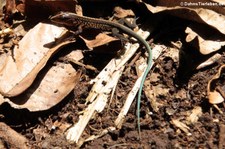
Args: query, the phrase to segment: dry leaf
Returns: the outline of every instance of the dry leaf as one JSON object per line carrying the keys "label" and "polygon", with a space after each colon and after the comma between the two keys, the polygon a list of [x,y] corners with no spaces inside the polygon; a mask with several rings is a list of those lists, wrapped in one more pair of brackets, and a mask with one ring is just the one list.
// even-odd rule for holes
{"label": "dry leaf", "polygon": [[[159,0],[155,3],[155,7],[146,3],[144,4],[147,6],[148,10],[152,12],[153,13],[165,12],[165,13],[186,19],[190,20],[194,22],[198,22],[198,23],[188,27],[185,32],[188,33],[186,40],[199,49],[202,54],[208,54],[215,51],[219,50],[223,46],[225,45],[225,37],[224,39],[225,31],[225,10],[224,8],[219,6],[220,5],[225,5],[225,3],[220,2],[217,6],[214,1],[210,0],[191,0],[173,1],[175,0],[167,1]],[[200,29],[205,26],[209,27],[206,29],[201,29],[204,31],[200,31]],[[211,33],[207,34],[210,29]],[[200,23],[204,24],[205,25],[200,25],[199,23]],[[193,30],[197,28],[198,26],[198,30]]]}
{"label": "dry leaf", "polygon": [[9,35],[13,33],[13,30],[11,28],[7,28],[5,29],[0,31],[0,35],[1,37],[7,35]]}
{"label": "dry leaf", "polygon": [[24,148],[22,149],[28,149],[27,143],[29,142],[25,137],[18,133],[14,130],[9,127],[9,126],[4,123],[0,122],[0,139],[1,137],[0,144],[0,148],[4,149],[9,148],[20,149]]}
{"label": "dry leaf", "polygon": [[178,62],[179,60],[179,52],[181,48],[182,45],[181,42],[179,42],[179,41],[175,43],[171,42],[173,44],[178,46],[180,47],[170,47],[166,53],[164,53],[165,58],[166,57],[169,57],[173,59],[174,62]]}
{"label": "dry leaf", "polygon": [[16,5],[16,1],[14,0],[6,0],[5,10],[7,15],[13,14],[13,13],[17,12]]}
{"label": "dry leaf", "polygon": [[80,36],[84,41],[85,42],[87,47],[92,50],[93,50],[93,48],[97,47],[110,43],[110,42],[118,40],[119,39],[106,35],[108,34],[105,34],[101,33],[97,35],[95,39],[91,40],[85,39],[84,37]]}
{"label": "dry leaf", "polygon": [[[152,12],[152,13],[156,13],[165,11],[166,13],[170,14],[197,22],[206,24],[216,29],[220,32],[224,34],[225,34],[225,27],[224,29],[225,23],[225,10],[223,7],[215,6],[201,6],[204,4],[209,3],[213,3],[214,2],[210,0],[204,1],[206,0],[194,0],[170,1],[158,0],[156,6],[157,7],[154,7],[146,3],[144,4],[147,6],[148,10]],[[224,4],[224,2],[219,4]]]}
{"label": "dry leaf", "polygon": [[67,35],[65,28],[55,26],[48,24],[40,23],[37,25],[27,33],[19,43],[19,45],[14,48],[12,56],[8,56],[4,64],[2,64],[0,71],[0,93],[5,96],[15,96],[20,94],[28,88],[32,83],[41,69],[43,68],[50,57],[61,47],[73,41],[66,41],[56,46],[54,45],[55,39],[60,37],[62,35]]}
{"label": "dry leaf", "polygon": [[68,123],[63,121],[63,122],[57,120],[53,123],[52,128],[53,129],[59,129],[60,131],[60,132],[64,133],[70,126],[71,128],[71,124]]}
{"label": "dry leaf", "polygon": [[37,78],[33,84],[25,93],[20,96],[15,97],[15,99],[5,99],[5,102],[8,102],[12,107],[21,109],[22,108],[26,108],[31,111],[37,111],[46,110],[54,106],[64,99],[73,89],[76,84],[77,80],[78,82],[80,78],[80,73],[77,73],[71,65],[69,64],[58,63],[57,65],[50,68],[46,73],[42,72]]}
{"label": "dry leaf", "polygon": [[222,56],[221,54],[217,53],[215,54],[211,57],[202,63],[197,66],[196,69],[198,69],[196,70],[201,69],[213,64],[219,60]]}
{"label": "dry leaf", "polygon": [[224,99],[219,92],[215,91],[209,91],[208,95],[209,103],[214,104],[218,104],[223,102],[224,100]]}
{"label": "dry leaf", "polygon": [[203,113],[202,112],[202,108],[198,106],[194,108],[191,112],[191,113],[187,118],[187,123],[189,124],[193,124],[197,122],[199,118],[200,117],[201,117]]}
{"label": "dry leaf", "polygon": [[190,130],[190,128],[184,123],[176,119],[172,119],[171,123],[172,121],[172,125],[173,124],[180,129],[185,132],[188,136],[193,135],[189,132]]}
{"label": "dry leaf", "polygon": [[[223,102],[225,97],[225,93],[224,78],[221,77],[224,75],[222,75],[225,71],[225,65],[222,65],[219,69],[217,73],[208,83],[207,87],[207,91],[209,102],[209,103],[214,104],[218,104]],[[222,82],[222,87],[218,85],[219,80],[220,81]]]}
{"label": "dry leaf", "polygon": [[[212,35],[212,34],[207,35],[207,31],[205,30],[199,30],[198,28],[194,27],[197,31],[197,32],[192,30],[191,28],[187,27],[185,31],[188,35],[187,34],[186,40],[187,42],[191,42],[195,47],[198,47],[200,52],[205,55],[216,51],[221,49],[222,46],[225,46],[225,39],[222,38],[222,36],[219,40],[219,35],[215,34]],[[197,42],[197,45],[194,44]]]}
{"label": "dry leaf", "polygon": [[126,10],[120,7],[115,7],[114,10],[114,16],[118,18],[125,18],[129,16],[135,16],[134,12],[133,11],[129,9],[130,10]]}
{"label": "dry leaf", "polygon": [[74,50],[76,51],[72,51],[68,54],[63,57],[66,59],[70,59],[74,61],[79,61],[84,58],[84,56],[81,50]]}

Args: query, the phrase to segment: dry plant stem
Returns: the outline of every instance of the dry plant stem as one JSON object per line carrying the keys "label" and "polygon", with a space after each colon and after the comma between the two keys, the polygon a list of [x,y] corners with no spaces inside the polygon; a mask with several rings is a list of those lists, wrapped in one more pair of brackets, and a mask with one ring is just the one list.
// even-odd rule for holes
{"label": "dry plant stem", "polygon": [[[121,128],[123,122],[134,99],[139,88],[141,81],[143,77],[143,73],[146,68],[147,64],[146,63],[142,63],[141,66],[137,66],[138,68],[141,73],[140,72],[140,77],[138,78],[130,92],[129,92],[124,105],[121,110],[119,114],[117,119],[115,120],[115,124],[117,128]],[[159,45],[158,47],[156,44],[155,48],[152,49],[152,53],[153,59],[157,59],[163,51],[165,48],[166,47]],[[154,63],[153,61],[152,66]]]}
{"label": "dry plant stem", "polygon": [[217,110],[219,110],[217,111],[221,114],[223,114],[223,111],[215,104],[213,104],[213,107]]}
{"label": "dry plant stem", "polygon": [[134,64],[138,59],[141,55],[141,52],[138,52],[128,65],[129,67],[130,65],[130,67],[134,65]]}
{"label": "dry plant stem", "polygon": [[184,123],[180,121],[177,119],[172,119],[171,123],[186,133],[187,136],[193,135],[190,133],[190,128]]}
{"label": "dry plant stem", "polygon": [[124,67],[121,67],[121,69],[117,71],[113,74],[110,82],[109,82],[104,86],[102,86],[101,92],[97,94],[97,96],[91,92],[92,95],[97,97],[96,98],[91,104],[87,105],[89,106],[85,110],[82,116],[80,116],[80,118],[77,124],[76,124],[71,128],[67,131],[66,138],[71,142],[75,142],[77,143],[79,139],[87,124],[94,114],[95,111],[100,112],[103,110],[106,104],[108,98],[111,91],[112,87],[116,85],[119,79]]}
{"label": "dry plant stem", "polygon": [[[124,68],[124,66],[127,62],[134,54],[140,45],[136,43],[137,44],[131,44],[127,43],[126,45],[126,49],[123,55],[120,56],[120,59],[112,59],[106,67],[101,71],[97,77],[90,82],[91,84],[94,83],[94,84],[90,92],[90,93],[86,99],[86,104],[89,103],[88,108],[84,110],[83,114],[79,119],[78,123],[77,123],[66,132],[66,138],[71,142],[78,142],[82,133],[84,130],[88,122],[92,117],[96,111],[101,112],[104,108],[109,98],[110,93],[114,88],[116,86],[119,79],[122,74],[122,72]],[[150,34],[147,32],[139,31],[139,35],[140,33],[146,37]],[[141,84],[139,83],[139,86],[136,87],[136,93],[133,93],[135,96],[137,92],[140,85]],[[140,78],[139,78],[139,82],[142,79]],[[134,95],[133,98],[135,97]]]}
{"label": "dry plant stem", "polygon": [[[88,97],[86,98],[86,102],[89,103],[88,108],[84,111],[77,124],[76,124],[71,128],[67,131],[67,139],[71,142],[75,142],[77,143],[80,138],[80,137],[88,122],[93,115],[95,111],[100,112],[102,111],[105,106],[111,91],[117,83],[122,73],[125,64],[136,51],[131,51],[127,50],[121,58],[122,59],[112,59],[106,67],[99,74],[95,79],[91,81],[91,83],[95,83],[92,88]],[[134,44],[136,45],[136,49],[138,48],[138,44]]]}
{"label": "dry plant stem", "polygon": [[86,65],[78,61],[74,60],[70,58],[66,58],[65,60],[73,63],[85,68],[90,70],[95,71],[97,72],[98,70],[94,67],[90,65]]}
{"label": "dry plant stem", "polygon": [[[142,72],[141,76],[138,78],[134,85],[132,89],[129,93],[126,100],[124,105],[122,109],[121,110],[120,115],[119,113],[117,120],[116,118],[115,124],[117,128],[121,128],[123,121],[125,117],[128,112],[129,109],[135,97],[137,92],[138,92],[140,84],[141,84],[141,81],[143,77],[144,73]],[[147,65],[146,64],[142,67],[145,69]]]}
{"label": "dry plant stem", "polygon": [[93,135],[84,140],[82,144],[81,142],[81,145],[85,142],[91,141],[101,137],[108,133],[109,132],[111,132],[117,129],[114,127],[110,127],[108,128],[103,130],[97,135]]}

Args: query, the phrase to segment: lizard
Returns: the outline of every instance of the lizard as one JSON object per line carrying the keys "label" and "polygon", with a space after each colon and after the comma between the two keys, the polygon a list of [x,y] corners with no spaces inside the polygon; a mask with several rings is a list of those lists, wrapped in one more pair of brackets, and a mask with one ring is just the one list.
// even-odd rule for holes
{"label": "lizard", "polygon": [[137,122],[139,138],[140,138],[141,129],[140,126],[140,106],[142,91],[144,84],[144,82],[151,68],[152,64],[152,52],[151,48],[145,39],[144,39],[132,30],[129,28],[121,24],[107,20],[106,20],[95,18],[85,16],[81,16],[74,13],[68,12],[61,12],[49,18],[54,23],[56,23],[62,25],[66,27],[77,27],[78,29],[77,33],[79,33],[83,30],[81,29],[86,29],[90,28],[99,29],[105,31],[113,31],[113,29],[118,29],[116,30],[121,31],[133,37],[138,40],[141,44],[143,44],[146,49],[148,53],[147,67],[146,68],[143,75],[138,92],[137,107]]}

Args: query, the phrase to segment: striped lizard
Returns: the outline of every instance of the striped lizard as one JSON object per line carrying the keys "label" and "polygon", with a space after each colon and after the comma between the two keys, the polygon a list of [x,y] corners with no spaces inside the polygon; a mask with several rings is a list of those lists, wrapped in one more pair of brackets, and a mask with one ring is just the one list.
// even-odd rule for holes
{"label": "striped lizard", "polygon": [[118,29],[116,30],[122,31],[127,34],[137,39],[140,43],[144,45],[148,53],[147,67],[144,72],[143,77],[141,81],[140,86],[138,93],[137,106],[137,121],[139,137],[140,139],[140,131],[141,133],[140,124],[140,106],[142,91],[145,79],[146,79],[147,75],[151,68],[152,62],[152,52],[150,47],[148,43],[140,36],[132,30],[129,28],[121,24],[106,20],[88,17],[84,16],[80,16],[74,13],[68,12],[61,12],[50,18],[52,22],[56,23],[69,27],[78,27],[78,30],[79,28],[81,33],[82,29],[92,28],[96,29],[100,29],[104,31],[111,31],[114,29]]}

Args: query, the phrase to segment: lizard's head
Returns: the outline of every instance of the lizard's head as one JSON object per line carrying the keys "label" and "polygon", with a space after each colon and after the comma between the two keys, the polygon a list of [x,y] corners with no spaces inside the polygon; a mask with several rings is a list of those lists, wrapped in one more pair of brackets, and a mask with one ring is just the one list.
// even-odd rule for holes
{"label": "lizard's head", "polygon": [[74,20],[72,16],[74,15],[73,13],[69,12],[61,12],[51,17],[50,18],[51,21],[58,24],[68,26],[74,26]]}

